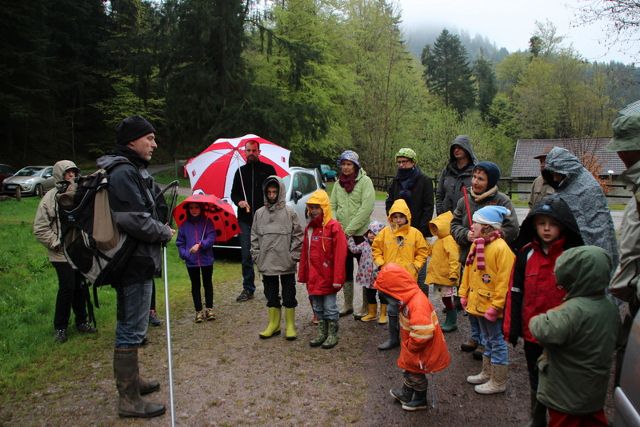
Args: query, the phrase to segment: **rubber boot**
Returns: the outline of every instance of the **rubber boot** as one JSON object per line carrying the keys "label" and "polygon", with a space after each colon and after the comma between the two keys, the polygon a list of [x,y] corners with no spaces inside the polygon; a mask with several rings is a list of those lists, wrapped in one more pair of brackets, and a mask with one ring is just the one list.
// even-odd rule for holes
{"label": "rubber boot", "polygon": [[362,291],[362,303],[359,312],[355,312],[355,310],[353,315],[355,320],[361,320],[361,318],[367,315],[368,311],[367,295],[366,288],[363,286],[361,287]]}
{"label": "rubber boot", "polygon": [[349,281],[344,283],[343,290],[344,300],[344,304],[342,309],[339,314],[340,318],[353,313],[353,282]]}
{"label": "rubber boot", "polygon": [[398,316],[394,316],[388,315],[388,319],[389,339],[377,347],[381,351],[387,350],[395,348],[399,346],[399,323]]}
{"label": "rubber boot", "polygon": [[508,365],[501,365],[491,364],[491,377],[489,381],[483,384],[477,385],[474,388],[475,392],[486,395],[493,394],[502,393],[506,391],[506,385],[508,369]]}
{"label": "rubber boot", "polygon": [[158,381],[156,380],[147,380],[143,379],[139,374],[138,379],[140,395],[146,395],[154,392],[159,390],[160,389],[160,385]]}
{"label": "rubber boot", "polygon": [[448,310],[446,314],[446,318],[444,324],[440,325],[443,332],[451,332],[457,330],[457,312],[454,308],[453,310]]}
{"label": "rubber boot", "polygon": [[460,347],[462,351],[467,352],[471,352],[477,349],[478,347],[478,342],[472,339],[470,339],[466,342],[462,343]]}
{"label": "rubber boot", "polygon": [[119,395],[118,408],[119,417],[132,417],[149,418],[161,415],[165,413],[165,405],[148,402],[141,398],[140,393],[140,385],[138,361],[138,348],[116,348],[114,351],[114,359],[113,363],[115,380]]}
{"label": "rubber boot", "polygon": [[259,333],[260,339],[267,339],[280,334],[281,310],[281,308],[277,307],[268,307],[268,314],[269,322],[265,330]]}
{"label": "rubber boot", "polygon": [[482,369],[480,373],[476,375],[470,376],[467,377],[466,381],[471,384],[477,385],[479,384],[483,384],[489,381],[491,377],[491,366],[490,357],[483,356],[482,362]]}
{"label": "rubber boot", "polygon": [[385,324],[388,322],[387,309],[387,304],[381,304],[380,307],[380,313],[378,321],[378,324]]}
{"label": "rubber boot", "polygon": [[531,418],[525,427],[543,427],[547,426],[547,419],[546,415],[547,413],[547,409],[542,403],[538,401],[536,395],[536,391],[531,391]]}
{"label": "rubber boot", "polygon": [[366,322],[372,321],[377,319],[377,303],[375,304],[368,304],[368,314],[360,319],[361,321]]}
{"label": "rubber boot", "polygon": [[406,404],[413,400],[414,390],[410,387],[403,383],[403,386],[399,388],[390,390],[390,394],[399,402],[402,404]]}
{"label": "rubber boot", "polygon": [[402,403],[402,409],[409,411],[426,410],[428,406],[427,403],[427,399],[426,394],[428,393],[426,389],[422,391],[414,391],[413,397],[411,401],[407,403]]}
{"label": "rubber boot", "polygon": [[328,320],[328,332],[326,340],[322,344],[322,349],[330,349],[336,346],[338,342],[338,320]]}
{"label": "rubber boot", "polygon": [[317,336],[308,343],[312,347],[317,347],[322,345],[326,339],[328,332],[328,325],[326,320],[322,319],[323,320],[319,320],[317,332]]}
{"label": "rubber boot", "polygon": [[295,322],[295,308],[285,308],[285,317],[286,329],[285,334],[286,340],[295,340],[297,337]]}

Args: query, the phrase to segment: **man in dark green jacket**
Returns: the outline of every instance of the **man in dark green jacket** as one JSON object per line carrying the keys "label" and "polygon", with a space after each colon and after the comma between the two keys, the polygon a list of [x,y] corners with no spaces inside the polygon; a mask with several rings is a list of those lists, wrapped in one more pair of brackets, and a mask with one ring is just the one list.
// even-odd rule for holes
{"label": "man in dark green jacket", "polygon": [[538,361],[539,377],[537,399],[549,409],[549,426],[576,425],[580,421],[594,425],[607,425],[606,417],[603,410],[620,321],[617,308],[605,293],[612,270],[612,261],[604,250],[595,246],[583,246],[567,250],[556,261],[555,273],[558,285],[567,291],[565,302],[543,314],[537,315],[530,320],[529,329],[544,348],[543,354]]}

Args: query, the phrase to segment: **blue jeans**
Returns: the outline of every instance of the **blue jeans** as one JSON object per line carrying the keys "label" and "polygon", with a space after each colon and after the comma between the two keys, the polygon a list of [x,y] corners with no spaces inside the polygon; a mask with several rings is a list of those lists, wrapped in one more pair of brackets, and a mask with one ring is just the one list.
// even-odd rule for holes
{"label": "blue jeans", "polygon": [[136,283],[116,288],[117,296],[117,318],[115,348],[135,348],[139,347],[147,332],[153,282],[152,278],[140,283]]}
{"label": "blue jeans", "polygon": [[473,315],[469,315],[468,317],[471,328],[471,338],[475,341],[480,345],[485,346],[485,338],[481,329],[478,321],[478,317]]}
{"label": "blue jeans", "polygon": [[253,262],[250,251],[251,245],[251,225],[244,222],[239,222],[241,233],[240,232],[239,237],[241,248],[241,257],[243,281],[243,288],[247,293],[253,294],[256,288],[254,283],[255,277]]}
{"label": "blue jeans", "polygon": [[312,308],[318,319],[323,320],[339,320],[339,313],[337,305],[337,298],[336,294],[330,294],[328,295],[312,295],[310,296]]}
{"label": "blue jeans", "polygon": [[485,338],[484,349],[485,347],[484,356],[490,357],[492,364],[499,365],[508,365],[508,349],[502,331],[502,327],[503,319],[497,319],[494,323],[480,316],[470,316],[468,317],[476,317],[482,334]]}

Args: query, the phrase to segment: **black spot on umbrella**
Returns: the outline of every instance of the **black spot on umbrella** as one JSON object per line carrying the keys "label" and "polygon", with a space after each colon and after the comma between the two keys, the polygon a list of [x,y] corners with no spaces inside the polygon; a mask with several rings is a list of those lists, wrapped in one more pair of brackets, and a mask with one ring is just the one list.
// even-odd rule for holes
{"label": "black spot on umbrella", "polygon": [[217,237],[221,237],[222,233],[221,230],[216,230],[216,235]]}
{"label": "black spot on umbrella", "polygon": [[220,221],[220,219],[219,215],[214,215],[213,218],[214,221],[216,222]]}
{"label": "black spot on umbrella", "polygon": [[236,224],[232,224],[231,227],[232,230],[235,231],[236,231],[237,227]]}
{"label": "black spot on umbrella", "polygon": [[178,217],[179,221],[181,222],[185,220],[186,214],[187,213],[180,213]]}
{"label": "black spot on umbrella", "polygon": [[225,211],[223,214],[225,217],[229,217],[229,213]]}
{"label": "black spot on umbrella", "polygon": [[228,227],[229,226],[229,222],[230,221],[226,220],[224,221],[225,227]]}

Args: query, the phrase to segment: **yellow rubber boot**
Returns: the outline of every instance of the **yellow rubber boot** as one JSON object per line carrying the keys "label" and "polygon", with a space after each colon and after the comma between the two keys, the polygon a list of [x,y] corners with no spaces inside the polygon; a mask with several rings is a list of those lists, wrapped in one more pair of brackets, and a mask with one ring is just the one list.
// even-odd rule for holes
{"label": "yellow rubber boot", "polygon": [[267,328],[259,334],[261,339],[267,339],[280,334],[281,310],[281,308],[269,307],[268,310],[268,314],[269,322]]}
{"label": "yellow rubber boot", "polygon": [[377,316],[377,304],[368,304],[368,311],[367,315],[363,316],[360,320],[364,322],[368,322],[371,321],[376,320]]}
{"label": "yellow rubber boot", "polygon": [[380,315],[378,321],[379,324],[386,324],[388,320],[387,313],[387,304],[381,304],[380,307]]}
{"label": "yellow rubber boot", "polygon": [[285,329],[285,334],[286,340],[294,340],[297,338],[297,334],[295,324],[295,308],[285,308],[285,322],[286,326]]}

